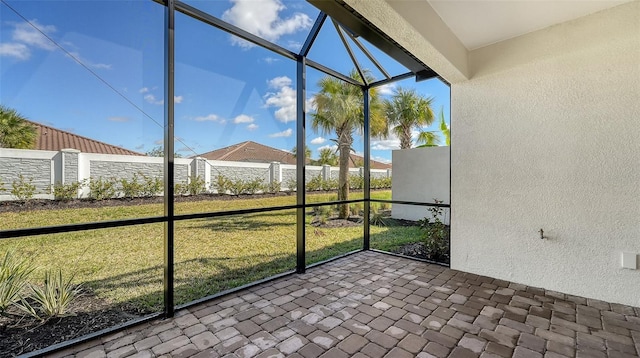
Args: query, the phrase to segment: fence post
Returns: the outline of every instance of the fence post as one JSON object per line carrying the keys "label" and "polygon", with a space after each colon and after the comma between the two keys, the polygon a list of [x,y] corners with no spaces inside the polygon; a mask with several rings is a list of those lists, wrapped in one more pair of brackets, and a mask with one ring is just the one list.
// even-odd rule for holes
{"label": "fence post", "polygon": [[326,181],[330,180],[331,178],[331,166],[329,165],[324,164],[323,166],[322,164],[322,172],[321,170],[323,180]]}
{"label": "fence post", "polygon": [[277,182],[281,183],[282,181],[282,172],[280,162],[272,162],[270,163],[269,178],[269,184],[272,184]]}
{"label": "fence post", "polygon": [[79,181],[79,155],[80,151],[75,149],[61,149],[62,171],[60,179],[61,184],[73,183]]}

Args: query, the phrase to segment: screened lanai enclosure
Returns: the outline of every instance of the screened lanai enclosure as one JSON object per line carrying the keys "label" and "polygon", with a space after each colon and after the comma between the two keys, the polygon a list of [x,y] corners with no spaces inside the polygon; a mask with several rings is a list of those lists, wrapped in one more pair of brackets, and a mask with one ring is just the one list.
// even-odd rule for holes
{"label": "screened lanai enclosure", "polygon": [[[2,52],[0,105],[15,110],[35,128],[31,148],[0,148],[0,253],[30,268],[28,276],[38,281],[48,273],[78,286],[71,317],[49,319],[27,295],[1,307],[4,316],[24,315],[26,322],[45,322],[40,335],[69,328],[47,347],[31,344],[28,335],[10,347],[12,354],[43,354],[158,317],[172,317],[176,311],[246,287],[287,275],[303,274],[307,268],[363,250],[393,251],[404,244],[419,241],[448,208],[448,181],[445,186],[446,196],[425,200],[410,192],[419,180],[396,181],[411,176],[411,164],[396,166],[399,135],[385,110],[402,89],[427,99],[432,110],[428,124],[405,128],[410,147],[420,144],[417,131],[434,138],[427,146],[445,144],[440,121],[448,132],[449,85],[427,66],[346,5],[335,1],[22,1],[2,0],[0,16]],[[448,264],[448,233],[442,255],[433,260]],[[19,327],[7,325],[6,334],[22,335]],[[67,319],[82,328],[56,327]],[[399,217],[401,211],[414,211],[414,218]]]}

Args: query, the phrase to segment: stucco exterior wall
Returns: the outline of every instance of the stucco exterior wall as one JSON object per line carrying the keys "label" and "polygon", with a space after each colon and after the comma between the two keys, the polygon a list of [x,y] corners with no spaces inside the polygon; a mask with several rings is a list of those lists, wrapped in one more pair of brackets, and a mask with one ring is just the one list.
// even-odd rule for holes
{"label": "stucco exterior wall", "polygon": [[[394,174],[392,178],[392,200],[433,203],[436,198],[446,204],[450,204],[450,147],[442,147],[431,147],[396,150],[392,151],[392,158]],[[433,219],[429,211],[429,207],[406,205],[394,205],[392,207],[392,217],[402,219],[416,221],[426,217]],[[448,209],[443,209],[443,215],[439,217],[442,222],[449,225],[450,217]]]}
{"label": "stucco exterior wall", "polygon": [[[583,296],[631,305],[640,306],[640,270],[621,269],[621,251],[640,253],[640,14],[640,2],[633,2],[612,9],[477,50],[469,53],[474,76],[471,80],[452,84],[452,219],[451,268]],[[539,229],[544,229],[545,239],[540,239]]]}

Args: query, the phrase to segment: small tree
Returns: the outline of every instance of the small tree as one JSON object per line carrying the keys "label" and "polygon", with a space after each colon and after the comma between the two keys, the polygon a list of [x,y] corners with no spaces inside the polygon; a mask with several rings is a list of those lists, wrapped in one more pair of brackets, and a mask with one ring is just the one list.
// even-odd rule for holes
{"label": "small tree", "polygon": [[[311,126],[314,132],[320,132],[324,134],[335,134],[336,138],[332,139],[337,145],[339,169],[338,188],[338,200],[348,200],[349,194],[348,171],[350,156],[354,139],[354,131],[362,132],[364,125],[364,96],[361,88],[327,75],[318,82],[319,92],[313,99],[316,111],[311,114],[312,121]],[[371,135],[385,137],[388,133],[388,127],[382,110],[382,106],[376,89],[369,89],[369,122]],[[346,203],[339,206],[339,217],[345,219],[349,217],[349,207]],[[358,81],[362,80],[361,75],[354,69],[349,76]],[[364,72],[368,82],[373,82],[373,78],[369,72]]]}

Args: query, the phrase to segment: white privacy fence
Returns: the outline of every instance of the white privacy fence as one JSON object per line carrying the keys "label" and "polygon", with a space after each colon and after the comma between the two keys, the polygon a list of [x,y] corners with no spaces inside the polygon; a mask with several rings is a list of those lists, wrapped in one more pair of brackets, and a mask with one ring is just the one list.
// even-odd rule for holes
{"label": "white privacy fence", "polygon": [[[83,153],[74,149],[64,149],[60,151],[47,151],[0,148],[0,183],[4,184],[5,191],[0,192],[0,200],[13,200],[11,193],[12,183],[18,182],[22,179],[34,185],[36,190],[35,198],[54,199],[50,187],[56,184],[69,184],[102,178],[119,180],[124,179],[130,180],[141,175],[147,178],[163,178],[164,165],[163,158],[159,157]],[[219,161],[197,158],[175,158],[174,179],[176,183],[189,183],[194,177],[204,181],[204,185],[208,192],[216,192],[212,185],[220,175],[232,180],[261,180],[264,185],[280,183],[281,190],[288,190],[291,185],[295,183],[297,166],[278,163],[260,163]],[[320,175],[324,181],[337,178],[338,167],[324,166],[306,166],[305,176],[306,182]],[[392,174],[391,169],[383,170],[371,169],[371,178],[389,178]],[[349,168],[350,175],[364,175],[364,168]],[[79,197],[89,197],[89,188],[85,186],[80,190]]]}
{"label": "white privacy fence", "polygon": [[[392,154],[392,160],[394,168],[394,174],[392,180],[392,200],[432,203],[437,199],[445,204],[450,204],[450,146],[444,146],[440,147],[429,147],[398,150],[394,150]],[[392,217],[414,221],[426,218],[432,219],[431,207],[394,204],[392,208]],[[450,208],[443,208],[439,218],[445,224],[449,225],[450,217]]]}

